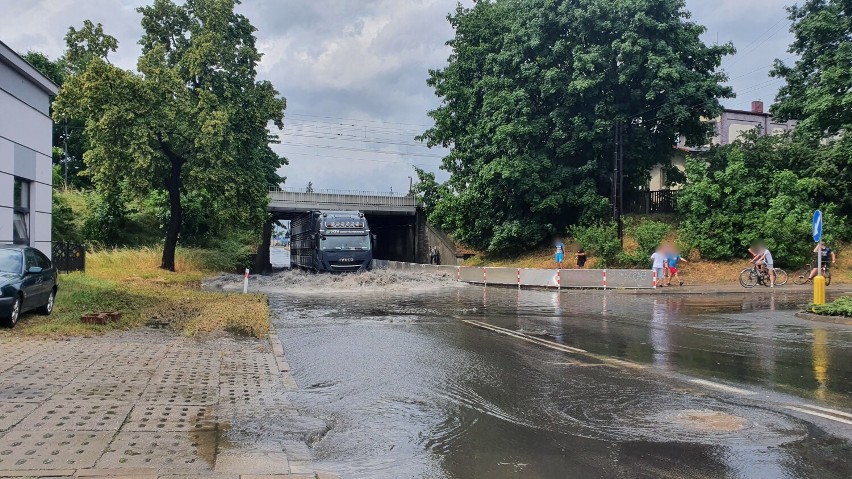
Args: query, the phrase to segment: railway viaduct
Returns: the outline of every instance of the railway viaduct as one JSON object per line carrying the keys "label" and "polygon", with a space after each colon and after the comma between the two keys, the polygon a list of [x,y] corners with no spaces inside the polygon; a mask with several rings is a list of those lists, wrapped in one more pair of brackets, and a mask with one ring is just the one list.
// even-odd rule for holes
{"label": "railway viaduct", "polygon": [[358,191],[325,190],[313,192],[290,188],[275,188],[270,190],[268,209],[272,221],[265,226],[262,244],[258,251],[255,271],[266,272],[271,270],[269,255],[273,221],[288,220],[302,213],[320,210],[352,210],[364,212],[374,238],[373,253],[375,259],[428,263],[430,247],[438,246],[442,264],[457,264],[458,253],[454,244],[444,233],[428,224],[424,213],[414,196],[395,193],[385,193]]}

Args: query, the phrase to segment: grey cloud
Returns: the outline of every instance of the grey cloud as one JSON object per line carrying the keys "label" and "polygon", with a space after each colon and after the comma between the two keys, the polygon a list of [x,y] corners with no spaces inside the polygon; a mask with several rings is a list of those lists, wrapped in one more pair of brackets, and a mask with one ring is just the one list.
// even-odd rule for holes
{"label": "grey cloud", "polygon": [[[443,66],[449,53],[445,43],[453,34],[445,16],[455,9],[456,0],[246,0],[238,8],[257,28],[258,45],[264,55],[258,75],[271,81],[288,100],[285,133],[299,133],[313,125],[323,138],[283,137],[285,143],[307,143],[321,146],[338,145],[371,151],[353,151],[277,145],[273,148],[292,161],[282,172],[291,186],[301,187],[311,180],[317,188],[349,188],[406,191],[412,163],[436,169],[439,158],[386,155],[375,151],[423,152],[440,156],[441,150],[428,150],[416,145],[412,138],[430,122],[426,113],[440,102],[426,85],[429,69]],[[752,99],[761,99],[770,104],[780,84],[766,76],[774,58],[786,58],[790,36],[783,0],[686,0],[687,8],[693,12],[692,20],[708,28],[703,38],[707,43],[733,41],[740,53],[722,63],[739,97],[724,102],[727,106],[746,109]],[[85,18],[103,23],[106,31],[120,39],[119,52],[110,59],[122,68],[134,68],[139,51],[136,43],[141,33],[136,7],[150,2],[143,0],[35,0],[28,2],[3,1],[5,14],[0,29],[3,41],[20,51],[39,50],[54,58],[62,53],[64,35],[69,25],[80,25]],[[359,127],[372,142],[355,142],[329,139],[334,131],[351,132]],[[379,142],[390,140],[411,146],[390,145]]]}

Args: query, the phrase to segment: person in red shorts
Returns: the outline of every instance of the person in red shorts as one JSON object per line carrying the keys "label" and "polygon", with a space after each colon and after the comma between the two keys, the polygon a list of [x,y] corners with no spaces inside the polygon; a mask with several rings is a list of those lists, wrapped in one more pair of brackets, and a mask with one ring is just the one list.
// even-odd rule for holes
{"label": "person in red shorts", "polygon": [[683,286],[683,282],[680,278],[678,272],[678,266],[679,262],[687,263],[688,261],[680,256],[680,254],[673,249],[670,249],[667,255],[668,277],[668,281],[666,286],[671,286],[672,280],[676,279],[679,283],[680,286]]}

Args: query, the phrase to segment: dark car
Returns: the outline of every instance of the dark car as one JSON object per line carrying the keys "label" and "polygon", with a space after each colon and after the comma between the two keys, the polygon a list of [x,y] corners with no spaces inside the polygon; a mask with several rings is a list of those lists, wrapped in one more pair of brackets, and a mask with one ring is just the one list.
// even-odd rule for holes
{"label": "dark car", "polygon": [[47,257],[37,249],[24,246],[12,246],[0,245],[0,321],[8,327],[14,327],[17,323],[20,316],[24,312],[34,310],[43,315],[48,315],[52,312],[57,289],[57,272]]}

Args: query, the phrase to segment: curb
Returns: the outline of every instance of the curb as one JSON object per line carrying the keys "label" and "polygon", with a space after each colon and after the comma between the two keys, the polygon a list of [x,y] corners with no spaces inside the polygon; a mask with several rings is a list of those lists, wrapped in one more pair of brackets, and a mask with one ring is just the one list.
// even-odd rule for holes
{"label": "curb", "polygon": [[852,318],[843,316],[837,316],[821,315],[805,311],[795,313],[795,317],[802,319],[815,322],[820,322],[838,324],[852,326]]}
{"label": "curb", "polygon": [[277,367],[279,372],[290,372],[290,367],[285,356],[283,346],[276,332],[270,332],[269,337]]}

